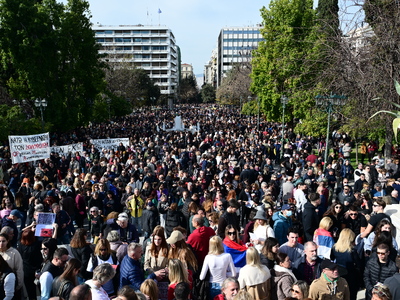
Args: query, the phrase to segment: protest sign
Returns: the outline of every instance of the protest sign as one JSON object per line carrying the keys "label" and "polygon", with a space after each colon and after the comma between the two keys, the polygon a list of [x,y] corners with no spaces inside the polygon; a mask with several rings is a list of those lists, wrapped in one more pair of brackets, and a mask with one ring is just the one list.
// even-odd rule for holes
{"label": "protest sign", "polygon": [[120,143],[121,143],[126,147],[130,146],[129,145],[129,138],[115,138],[111,139],[94,139],[90,140],[90,143],[94,145],[98,150],[106,149],[108,150],[112,149],[116,150]]}
{"label": "protest sign", "polygon": [[59,146],[52,146],[51,148],[51,152],[58,153],[60,156],[65,155],[69,155],[67,154],[71,153],[75,154],[75,152],[79,152],[81,156],[83,152],[83,143],[78,143],[74,144]]}
{"label": "protest sign", "polygon": [[54,213],[38,213],[37,222],[36,220],[35,236],[48,237],[52,237],[53,233],[53,223],[55,222],[56,214]]}
{"label": "protest sign", "polygon": [[50,158],[50,148],[49,133],[43,133],[41,134],[34,135],[14,136],[9,136],[10,151],[12,156],[12,163],[21,163]]}

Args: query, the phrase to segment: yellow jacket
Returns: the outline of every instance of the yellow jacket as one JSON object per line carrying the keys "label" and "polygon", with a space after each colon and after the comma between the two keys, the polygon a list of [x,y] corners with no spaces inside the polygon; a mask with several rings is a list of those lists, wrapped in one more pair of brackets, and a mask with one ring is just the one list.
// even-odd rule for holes
{"label": "yellow jacket", "polygon": [[127,199],[131,199],[127,202],[128,204],[128,208],[130,209],[132,218],[133,217],[141,217],[144,205],[144,200],[139,196],[132,195]]}

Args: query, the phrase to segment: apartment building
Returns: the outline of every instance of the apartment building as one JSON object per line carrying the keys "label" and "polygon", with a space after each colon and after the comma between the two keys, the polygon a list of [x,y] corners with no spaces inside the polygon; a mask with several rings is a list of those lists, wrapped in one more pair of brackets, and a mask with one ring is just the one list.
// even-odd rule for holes
{"label": "apartment building", "polygon": [[180,61],[179,48],[176,44],[174,35],[170,29],[164,26],[124,25],[118,25],[114,26],[97,24],[93,26],[95,37],[100,46],[100,54],[107,54],[106,59],[111,63],[122,63],[144,69],[152,80],[159,86],[162,94],[166,95],[170,98],[175,98],[178,89]]}

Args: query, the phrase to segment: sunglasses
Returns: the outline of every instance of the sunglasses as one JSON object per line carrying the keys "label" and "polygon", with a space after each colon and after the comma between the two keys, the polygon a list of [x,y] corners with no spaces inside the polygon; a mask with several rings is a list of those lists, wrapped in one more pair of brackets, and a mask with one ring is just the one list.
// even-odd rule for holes
{"label": "sunglasses", "polygon": [[93,212],[98,212],[94,210],[89,211],[92,213]]}
{"label": "sunglasses", "polygon": [[386,252],[378,252],[377,250],[377,255],[386,255]]}
{"label": "sunglasses", "polygon": [[98,250],[102,252],[107,251],[107,249],[100,249]]}
{"label": "sunglasses", "polygon": [[237,233],[235,232],[228,232],[228,235],[235,235]]}
{"label": "sunglasses", "polygon": [[42,251],[44,251],[48,250],[48,248],[41,248]]}
{"label": "sunglasses", "polygon": [[291,292],[295,293],[296,294],[300,294],[300,291],[292,289],[291,288]]}
{"label": "sunglasses", "polygon": [[348,215],[353,216],[357,216],[359,214],[357,213],[351,213]]}
{"label": "sunglasses", "polygon": [[376,204],[373,204],[373,207],[378,207],[380,205]]}
{"label": "sunglasses", "polygon": [[337,206],[334,208],[338,209],[342,209],[342,207],[341,206]]}

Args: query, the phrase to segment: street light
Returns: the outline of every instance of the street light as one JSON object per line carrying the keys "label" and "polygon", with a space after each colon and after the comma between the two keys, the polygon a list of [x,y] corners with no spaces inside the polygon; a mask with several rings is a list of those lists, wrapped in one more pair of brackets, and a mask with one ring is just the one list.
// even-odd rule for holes
{"label": "street light", "polygon": [[150,100],[152,101],[154,107],[155,107],[155,103],[156,97],[152,96],[151,98],[150,96]]}
{"label": "street light", "polygon": [[330,119],[332,111],[334,106],[343,106],[346,104],[347,96],[334,94],[330,93],[332,94],[329,96],[322,95],[318,95],[315,97],[316,105],[325,108],[325,109],[328,114],[328,121],[327,128],[326,143],[324,157],[324,165],[326,169],[326,167],[327,160],[329,149],[329,141],[330,123]]}
{"label": "street light", "polygon": [[284,134],[285,116],[285,108],[289,101],[289,100],[284,94],[281,98],[281,102],[283,110],[282,125],[282,134],[281,151],[281,161],[283,157],[284,143]]}
{"label": "street light", "polygon": [[36,98],[34,102],[34,105],[38,108],[40,109],[41,113],[42,131],[43,133],[44,129],[44,120],[43,111],[46,109],[47,105],[48,104],[46,99]]}

